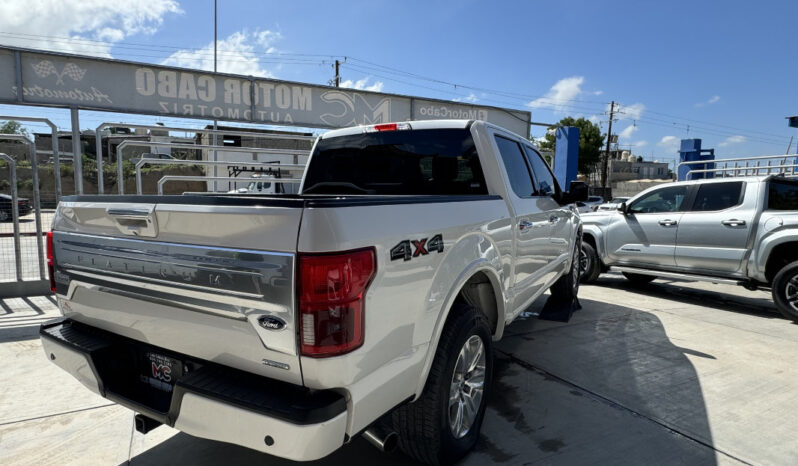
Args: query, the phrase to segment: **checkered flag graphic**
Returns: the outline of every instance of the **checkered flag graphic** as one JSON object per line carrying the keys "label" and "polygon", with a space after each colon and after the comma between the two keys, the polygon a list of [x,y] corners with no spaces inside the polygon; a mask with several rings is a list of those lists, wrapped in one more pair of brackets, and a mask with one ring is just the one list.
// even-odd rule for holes
{"label": "checkered flag graphic", "polygon": [[86,70],[79,67],[73,63],[67,63],[61,75],[62,78],[65,75],[69,77],[74,81],[78,81],[82,80],[82,79],[85,74]]}
{"label": "checkered flag graphic", "polygon": [[66,76],[70,78],[74,81],[80,81],[84,77],[86,70],[81,68],[73,63],[67,63],[61,73],[58,72],[54,64],[48,60],[43,60],[36,64],[32,65],[34,71],[36,75],[43,78],[53,74],[57,77],[56,85],[64,85],[63,77]]}
{"label": "checkered flag graphic", "polygon": [[36,75],[43,78],[49,76],[50,74],[54,74],[59,75],[55,67],[52,62],[48,60],[44,60],[39,62],[38,64],[33,64],[32,67]]}

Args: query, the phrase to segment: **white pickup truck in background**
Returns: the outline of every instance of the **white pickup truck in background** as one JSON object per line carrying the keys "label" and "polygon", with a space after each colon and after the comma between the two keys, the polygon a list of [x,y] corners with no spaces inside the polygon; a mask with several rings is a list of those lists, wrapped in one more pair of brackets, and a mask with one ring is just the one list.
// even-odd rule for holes
{"label": "white pickup truck in background", "polygon": [[578,291],[581,224],[572,202],[587,198],[584,186],[563,193],[542,157],[526,139],[483,121],[443,120],[361,126],[329,132],[317,139],[298,195],[66,196],[58,207],[47,244],[52,283],[64,321],[42,326],[41,337],[47,357],[98,394],[136,411],[136,427],[142,433],[164,423],[195,436],[233,443],[293,460],[313,460],[328,455],[359,434],[385,449],[397,442],[410,457],[432,464],[450,464],[467,453],[477,442],[493,371],[492,342],[501,338],[505,327],[547,289],[564,302],[574,302]]}

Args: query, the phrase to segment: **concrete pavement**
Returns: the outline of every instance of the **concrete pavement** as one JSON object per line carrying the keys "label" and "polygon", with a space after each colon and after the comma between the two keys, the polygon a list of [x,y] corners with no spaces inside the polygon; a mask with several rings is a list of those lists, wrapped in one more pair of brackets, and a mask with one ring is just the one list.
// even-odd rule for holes
{"label": "concrete pavement", "polygon": [[[525,316],[508,328],[504,339],[499,343],[493,392],[478,447],[461,464],[722,464],[798,464],[798,369],[793,361],[798,357],[798,326],[781,318],[765,294],[728,286],[660,281],[636,288],[619,276],[609,275],[579,291],[583,307],[569,323],[542,321],[532,315],[544,305],[541,298]],[[291,463],[236,446],[195,438],[163,426],[144,437],[132,429],[132,413],[94,395],[46,360],[35,335],[39,323],[56,316],[53,303],[46,298],[3,301],[0,307],[0,355],[4,376],[0,380],[0,464],[166,464],[287,464]],[[359,438],[318,464],[409,464],[402,454],[383,455]]]}

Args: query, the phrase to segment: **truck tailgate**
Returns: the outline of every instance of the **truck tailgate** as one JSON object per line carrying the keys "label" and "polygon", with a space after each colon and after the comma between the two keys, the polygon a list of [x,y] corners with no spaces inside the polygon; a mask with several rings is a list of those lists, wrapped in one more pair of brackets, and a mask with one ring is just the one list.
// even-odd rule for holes
{"label": "truck tailgate", "polygon": [[223,206],[183,196],[176,196],[166,202],[117,202],[66,201],[61,203],[53,225],[56,288],[61,308],[67,318],[148,344],[294,384],[302,384],[297,345],[293,287],[296,240],[302,211],[301,203],[268,206],[265,202]]}

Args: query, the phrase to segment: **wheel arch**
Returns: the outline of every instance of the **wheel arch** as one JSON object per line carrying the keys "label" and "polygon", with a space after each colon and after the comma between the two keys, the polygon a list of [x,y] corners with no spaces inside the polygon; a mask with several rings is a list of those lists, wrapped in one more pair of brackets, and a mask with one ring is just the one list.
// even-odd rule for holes
{"label": "wheel arch", "polygon": [[768,244],[762,254],[762,259],[767,258],[765,262],[764,273],[765,281],[770,285],[774,278],[782,268],[788,264],[798,260],[798,240],[785,238],[780,242],[776,242]]}
{"label": "wheel arch", "polygon": [[[443,329],[453,307],[458,300],[462,300],[481,310],[488,319],[494,341],[500,339],[504,330],[507,300],[503,284],[504,275],[501,257],[496,246],[483,234],[474,234],[460,240],[456,246],[447,254],[447,259],[451,256],[451,261],[444,261],[439,268],[428,296],[428,312],[437,312],[437,319],[426,351],[426,355],[414,398],[418,397],[424,389]],[[452,267],[457,267],[461,272],[455,276],[451,274]],[[442,299],[435,299],[434,296],[442,296]]]}

